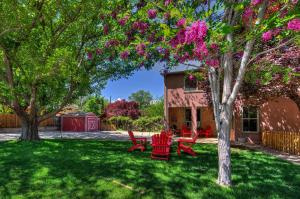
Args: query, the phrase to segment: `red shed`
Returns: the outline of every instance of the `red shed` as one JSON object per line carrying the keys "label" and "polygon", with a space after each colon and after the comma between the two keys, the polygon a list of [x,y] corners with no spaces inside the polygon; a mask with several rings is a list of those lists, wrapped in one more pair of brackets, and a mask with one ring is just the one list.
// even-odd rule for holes
{"label": "red shed", "polygon": [[98,131],[99,129],[99,118],[93,113],[87,113],[79,112],[77,113],[70,113],[62,116],[61,119],[61,125],[62,131],[70,131],[81,132]]}

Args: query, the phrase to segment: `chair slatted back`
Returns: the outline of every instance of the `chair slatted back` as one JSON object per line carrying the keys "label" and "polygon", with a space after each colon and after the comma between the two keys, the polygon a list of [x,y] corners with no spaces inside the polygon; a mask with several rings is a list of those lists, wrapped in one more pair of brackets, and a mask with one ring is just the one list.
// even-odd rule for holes
{"label": "chair slatted back", "polygon": [[135,146],[137,144],[137,142],[132,131],[128,131],[128,133],[130,137],[130,138]]}
{"label": "chair slatted back", "polygon": [[158,153],[163,155],[164,154],[169,153],[170,143],[171,138],[164,132],[160,133],[162,134],[156,134],[152,136],[152,142],[153,148],[153,152]]}

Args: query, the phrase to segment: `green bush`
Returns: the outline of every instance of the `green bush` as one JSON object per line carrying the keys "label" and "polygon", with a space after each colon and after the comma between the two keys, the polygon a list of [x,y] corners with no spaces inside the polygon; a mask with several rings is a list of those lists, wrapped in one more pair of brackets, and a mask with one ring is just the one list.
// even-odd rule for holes
{"label": "green bush", "polygon": [[151,104],[146,107],[142,110],[143,116],[150,117],[163,117],[164,115],[164,103],[163,99],[159,99],[161,100],[154,104]]}
{"label": "green bush", "polygon": [[161,131],[163,128],[162,117],[158,116],[154,117],[141,117],[138,119],[133,121],[133,129],[139,131]]}
{"label": "green bush", "polygon": [[148,131],[146,132],[153,131],[161,131],[163,128],[162,117],[157,116],[155,117],[140,117],[139,119],[133,120],[131,118],[124,116],[115,116],[110,118],[109,118],[107,122],[112,124],[118,129],[122,130],[126,130],[126,131],[130,129],[137,131]]}
{"label": "green bush", "polygon": [[131,129],[133,122],[134,121],[130,118],[126,116],[114,116],[110,118],[109,119],[108,121],[115,125],[117,129],[119,129],[126,130]]}

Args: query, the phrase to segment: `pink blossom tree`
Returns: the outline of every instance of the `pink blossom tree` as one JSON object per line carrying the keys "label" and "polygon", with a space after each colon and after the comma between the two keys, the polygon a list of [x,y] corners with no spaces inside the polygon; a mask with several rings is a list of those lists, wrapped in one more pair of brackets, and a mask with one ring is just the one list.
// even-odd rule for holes
{"label": "pink blossom tree", "polygon": [[[107,31],[104,27],[115,25],[111,34],[106,35],[108,40],[119,39],[119,44],[106,48],[115,59],[119,58],[136,66],[149,68],[159,61],[167,62],[167,67],[174,67],[180,63],[194,67],[207,74],[210,84],[211,95],[218,138],[219,175],[217,180],[220,185],[231,186],[230,142],[229,137],[233,108],[237,95],[240,91],[246,72],[253,67],[253,63],[263,55],[290,44],[299,42],[299,1],[267,0],[238,0],[212,1],[168,0],[152,1],[140,0],[139,2],[131,1],[123,7],[111,5],[112,12],[104,19],[103,32]],[[117,24],[117,19],[122,19],[125,15],[129,17],[125,24]],[[290,77],[295,76],[296,71],[289,70]],[[261,43],[269,43],[266,48],[262,47]],[[198,61],[196,66],[188,61]]]}

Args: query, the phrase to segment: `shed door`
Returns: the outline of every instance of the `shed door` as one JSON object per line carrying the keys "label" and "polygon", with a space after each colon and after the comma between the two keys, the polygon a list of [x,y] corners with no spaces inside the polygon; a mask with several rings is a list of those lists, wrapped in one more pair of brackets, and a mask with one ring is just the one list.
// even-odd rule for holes
{"label": "shed door", "polygon": [[87,131],[97,131],[98,129],[98,118],[96,117],[88,117],[87,120]]}

